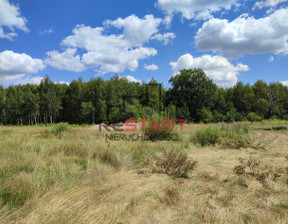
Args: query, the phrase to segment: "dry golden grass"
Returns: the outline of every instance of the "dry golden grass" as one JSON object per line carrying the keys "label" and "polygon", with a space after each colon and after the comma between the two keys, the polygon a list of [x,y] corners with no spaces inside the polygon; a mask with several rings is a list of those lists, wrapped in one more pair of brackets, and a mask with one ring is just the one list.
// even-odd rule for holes
{"label": "dry golden grass", "polygon": [[[190,140],[196,128],[201,128],[201,125],[192,125],[185,130],[179,142],[128,142],[120,141],[116,142],[106,141],[102,133],[90,131],[85,128],[78,127],[60,136],[55,136],[50,133],[51,128],[31,127],[0,127],[0,223],[128,223],[268,223],[288,223],[288,169],[288,159],[288,131],[272,131],[256,130],[273,124],[259,123],[249,127],[256,129],[251,132],[252,137],[267,139],[266,150],[249,148],[233,149],[216,147],[200,147],[193,144]],[[186,152],[190,161],[198,161],[196,168],[189,173],[188,178],[174,178],[169,175],[151,172],[151,164],[156,155],[164,154],[168,150]],[[246,173],[239,175],[233,172],[236,165],[240,165],[239,157],[247,161],[250,157],[254,158],[264,166],[284,168],[280,178],[275,179],[270,175],[261,180],[255,176]]]}

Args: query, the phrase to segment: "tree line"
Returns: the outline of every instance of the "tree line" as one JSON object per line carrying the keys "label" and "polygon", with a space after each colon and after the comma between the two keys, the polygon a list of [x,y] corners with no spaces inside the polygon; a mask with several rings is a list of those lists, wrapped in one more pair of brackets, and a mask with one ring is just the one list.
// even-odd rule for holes
{"label": "tree line", "polygon": [[230,122],[248,120],[259,120],[273,118],[284,119],[288,120],[288,88],[280,83],[267,83],[261,80],[257,81],[254,85],[244,84],[239,82],[233,87],[225,89],[219,87],[200,69],[184,69],[177,75],[170,78],[171,88],[166,89],[153,78],[147,83],[130,82],[125,78],[116,75],[106,82],[101,78],[94,78],[87,82],[83,82],[81,78],[72,81],[69,85],[52,82],[47,75],[39,85],[28,84],[24,85],[10,86],[5,89],[0,85],[0,123],[6,125],[31,125],[45,123],[68,122],[72,124],[93,123],[100,123],[104,122],[115,123],[131,119],[149,118],[154,114],[159,114],[168,118],[188,119],[193,122]]}

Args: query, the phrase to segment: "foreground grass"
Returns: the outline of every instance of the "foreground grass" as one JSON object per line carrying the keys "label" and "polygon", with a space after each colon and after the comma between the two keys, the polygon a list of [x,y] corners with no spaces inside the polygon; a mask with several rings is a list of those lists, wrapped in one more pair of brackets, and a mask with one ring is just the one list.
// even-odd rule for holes
{"label": "foreground grass", "polygon": [[[89,131],[84,127],[74,127],[69,131],[56,135],[51,133],[52,127],[0,127],[0,223],[187,223],[288,223],[288,172],[287,168],[288,156],[288,130],[271,130],[267,127],[286,125],[282,123],[265,122],[250,125],[250,134],[255,141],[266,141],[265,149],[257,149],[246,146],[239,149],[235,149],[219,145],[203,147],[194,144],[191,139],[197,129],[202,128],[202,125],[190,125],[181,136],[181,140],[177,142],[147,142],[105,141],[104,134],[96,131]],[[165,171],[168,166],[170,160],[174,170],[183,165],[184,169],[197,162],[197,167],[193,166],[187,176],[180,178]],[[254,169],[252,165],[242,172],[238,172],[242,161],[250,160],[262,164]],[[183,164],[176,163],[170,158],[173,154],[182,156]],[[155,163],[161,161],[161,171],[165,163],[165,170],[161,172],[155,172]],[[168,154],[169,160],[165,159]]]}

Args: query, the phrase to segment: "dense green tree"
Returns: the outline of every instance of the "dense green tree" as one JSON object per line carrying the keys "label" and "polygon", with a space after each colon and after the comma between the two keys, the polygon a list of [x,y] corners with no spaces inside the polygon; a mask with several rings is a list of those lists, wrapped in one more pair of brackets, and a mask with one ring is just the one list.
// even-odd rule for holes
{"label": "dense green tree", "polygon": [[92,107],[94,108],[92,115],[92,123],[100,123],[106,119],[106,99],[105,101],[106,93],[106,83],[102,78],[98,78],[96,79],[92,79],[87,83],[86,88],[86,94],[85,98],[92,103]]}
{"label": "dense green tree", "polygon": [[45,123],[49,123],[48,122],[52,123],[57,120],[57,118],[58,114],[61,109],[62,100],[61,99],[60,88],[50,80],[49,76],[48,75],[43,79],[42,79],[40,84],[39,87],[40,107],[40,113],[41,121]]}
{"label": "dense green tree", "polygon": [[245,85],[241,82],[237,82],[237,83],[233,88],[233,93],[232,102],[237,111],[245,114],[251,111],[256,99],[253,89],[249,84]]}
{"label": "dense green tree", "polygon": [[5,122],[5,90],[1,85],[0,87],[0,123],[4,124]]}
{"label": "dense green tree", "polygon": [[79,78],[78,81],[74,80],[70,83],[69,88],[68,88],[64,99],[65,111],[65,115],[64,116],[69,123],[81,123],[81,119],[82,119],[80,115],[81,113],[81,104],[84,100],[84,87],[82,78]]}
{"label": "dense green tree", "polygon": [[39,115],[39,96],[38,87],[35,85],[28,84],[23,86],[22,85],[23,97],[23,104],[21,109],[23,114],[24,120],[26,124],[37,124],[37,119]]}
{"label": "dense green tree", "polygon": [[177,75],[172,77],[169,81],[172,85],[172,88],[169,93],[172,100],[172,103],[176,105],[176,107],[180,108],[184,107],[188,108],[190,117],[196,121],[200,121],[199,112],[205,107],[210,110],[212,107],[215,100],[215,95],[217,87],[205,74],[203,70],[199,69],[184,69]]}
{"label": "dense green tree", "polygon": [[106,82],[101,78],[92,79],[84,83],[82,79],[73,80],[70,85],[55,83],[47,76],[37,85],[28,84],[24,85],[10,86],[5,89],[0,85],[0,123],[7,124],[32,124],[65,121],[71,123],[98,123],[107,122],[114,123],[124,121],[130,118],[138,119],[143,118],[151,118],[152,115],[159,114],[169,118],[178,118],[187,119],[191,121],[208,123],[213,122],[237,122],[247,119],[252,120],[266,119],[273,118],[288,119],[288,87],[278,83],[272,83],[268,85],[263,81],[259,80],[252,86],[238,82],[235,86],[225,89],[217,87],[205,74],[201,69],[183,70],[177,75],[169,79],[172,87],[166,91],[153,77],[149,83],[130,82],[127,78],[116,75]]}
{"label": "dense green tree", "polygon": [[88,102],[82,102],[81,105],[81,115],[83,120],[81,120],[85,123],[94,123],[95,115],[94,116],[95,112],[95,109],[90,101]]}

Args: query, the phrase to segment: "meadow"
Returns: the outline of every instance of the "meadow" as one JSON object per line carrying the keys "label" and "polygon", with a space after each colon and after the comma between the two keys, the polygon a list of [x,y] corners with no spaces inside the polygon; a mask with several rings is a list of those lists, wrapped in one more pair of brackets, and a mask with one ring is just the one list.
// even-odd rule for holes
{"label": "meadow", "polygon": [[105,140],[105,133],[79,126],[46,127],[34,126],[0,126],[0,223],[131,223],[280,223],[288,223],[288,121],[271,121],[231,124],[187,124],[179,135],[179,141],[113,141]]}

